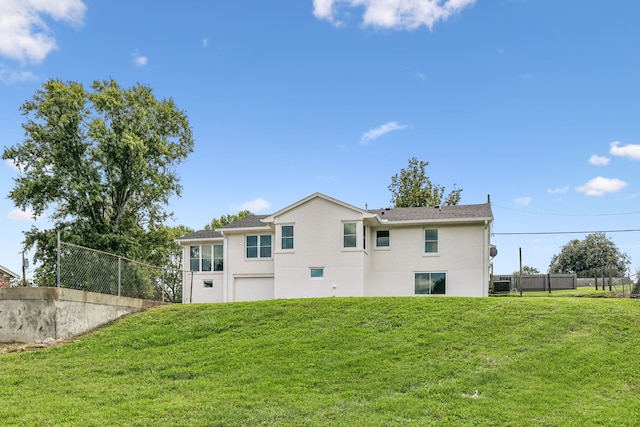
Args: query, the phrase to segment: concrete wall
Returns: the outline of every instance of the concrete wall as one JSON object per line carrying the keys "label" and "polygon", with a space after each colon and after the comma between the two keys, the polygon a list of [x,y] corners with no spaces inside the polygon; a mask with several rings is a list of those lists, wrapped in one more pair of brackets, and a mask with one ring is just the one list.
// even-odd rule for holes
{"label": "concrete wall", "polygon": [[48,338],[61,339],[68,339],[110,322],[124,315],[142,311],[162,303],[153,301],[80,291],[62,288],[10,288],[0,290],[0,342],[7,343],[21,342],[27,343]]}

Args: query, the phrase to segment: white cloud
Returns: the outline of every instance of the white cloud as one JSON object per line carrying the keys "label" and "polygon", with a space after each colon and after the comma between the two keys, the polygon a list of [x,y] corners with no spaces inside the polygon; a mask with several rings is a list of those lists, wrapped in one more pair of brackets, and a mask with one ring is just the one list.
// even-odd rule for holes
{"label": "white cloud", "polygon": [[63,21],[77,26],[82,24],[86,8],[82,0],[1,0],[0,5],[0,55],[23,62],[40,63],[53,50],[58,48],[55,40],[44,20],[47,15],[57,21]]}
{"label": "white cloud", "polygon": [[474,4],[476,0],[314,0],[313,14],[319,19],[324,19],[338,26],[344,24],[338,17],[341,9],[352,8],[364,8],[364,13],[362,19],[363,25],[384,28],[403,29],[412,30],[426,25],[430,30],[438,21],[444,21],[465,8]]}
{"label": "white cloud", "polygon": [[30,71],[22,70],[20,71],[12,70],[5,68],[0,68],[0,82],[10,84],[32,81],[37,80],[37,77]]}
{"label": "white cloud", "polygon": [[415,78],[419,80],[426,80],[426,75],[424,73],[418,72],[415,74]]}
{"label": "white cloud", "polygon": [[611,148],[610,149],[610,154],[615,156],[628,157],[635,160],[640,160],[640,144],[629,144],[624,146],[620,146],[621,143],[619,141],[615,141],[610,144]]}
{"label": "white cloud", "polygon": [[549,194],[555,195],[558,194],[566,194],[569,189],[569,187],[567,186],[563,186],[565,187],[562,187],[554,189],[548,189],[545,191]]}
{"label": "white cloud", "polygon": [[206,47],[204,48],[208,47],[208,38],[204,38],[202,42],[203,47]]}
{"label": "white cloud", "polygon": [[7,215],[8,219],[16,221],[32,221],[34,220],[34,216],[33,211],[29,209],[24,210],[18,209],[20,208],[15,208]]}
{"label": "white cloud", "polygon": [[[18,172],[22,172],[24,168],[17,164],[11,159],[5,159],[5,163],[13,170]],[[21,165],[25,166],[27,165],[23,164]]]}
{"label": "white cloud", "polygon": [[611,159],[610,158],[596,155],[592,155],[589,160],[590,165],[601,166],[603,166],[608,165]]}
{"label": "white cloud", "polygon": [[626,187],[629,184],[616,178],[605,178],[600,176],[590,180],[582,186],[578,187],[577,191],[589,196],[601,196],[607,193],[614,193],[619,191]]}
{"label": "white cloud", "polygon": [[402,125],[395,121],[393,122],[389,122],[376,128],[370,130],[363,134],[359,143],[362,145],[366,145],[370,142],[390,132],[397,130],[402,130],[407,128],[407,125]]}
{"label": "white cloud", "polygon": [[247,210],[255,213],[259,212],[263,212],[267,210],[271,207],[271,203],[262,198],[256,198],[256,199],[244,202],[244,203],[238,206],[232,206],[232,210],[242,211],[243,210]]}
{"label": "white cloud", "polygon": [[530,197],[520,197],[522,198],[517,198],[515,199],[515,203],[520,206],[525,206],[529,205],[532,201],[532,198]]}
{"label": "white cloud", "polygon": [[135,66],[137,67],[141,67],[146,66],[148,62],[148,58],[145,56],[140,55],[136,53],[137,54],[133,54],[133,61]]}

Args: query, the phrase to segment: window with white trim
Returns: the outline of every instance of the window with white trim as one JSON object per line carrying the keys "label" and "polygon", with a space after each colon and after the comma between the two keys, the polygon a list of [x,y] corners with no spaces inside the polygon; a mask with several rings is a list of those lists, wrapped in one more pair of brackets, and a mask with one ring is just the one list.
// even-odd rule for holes
{"label": "window with white trim", "polygon": [[313,267],[311,268],[310,269],[310,277],[313,278],[323,278],[324,276],[324,267]]}
{"label": "window with white trim", "polygon": [[438,229],[424,229],[424,253],[438,253]]}
{"label": "window with white trim", "polygon": [[347,222],[343,224],[343,248],[355,248],[357,245],[357,222]]}
{"label": "window with white trim", "polygon": [[246,235],[246,258],[271,258],[272,248],[272,235]]}
{"label": "window with white trim", "polygon": [[223,249],[223,245],[213,245],[213,270],[216,271],[223,271],[224,269]]}
{"label": "window with white trim", "polygon": [[281,225],[281,250],[294,250],[294,225]]}
{"label": "window with white trim", "polygon": [[202,245],[201,248],[201,270],[204,271],[211,271],[212,269],[212,246],[210,245]]}
{"label": "window with white trim", "polygon": [[198,246],[192,245],[194,246],[190,246],[189,252],[190,260],[190,271],[200,271],[200,246]]}
{"label": "window with white trim", "polygon": [[415,274],[414,287],[416,295],[442,295],[446,294],[446,273],[442,272],[419,272]]}
{"label": "window with white trim", "polygon": [[376,233],[376,247],[389,247],[390,245],[390,234],[389,230],[377,230]]}
{"label": "window with white trim", "polygon": [[190,271],[198,272],[199,271],[205,272],[216,271],[223,271],[223,245],[193,245],[189,247],[189,255]]}

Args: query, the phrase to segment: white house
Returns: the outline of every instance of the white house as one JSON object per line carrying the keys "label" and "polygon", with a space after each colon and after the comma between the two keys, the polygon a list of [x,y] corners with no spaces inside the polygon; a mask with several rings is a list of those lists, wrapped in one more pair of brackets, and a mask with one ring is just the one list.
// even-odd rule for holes
{"label": "white house", "polygon": [[19,276],[18,275],[7,268],[0,265],[0,288],[9,288],[11,284],[11,280],[19,278]]}
{"label": "white house", "polygon": [[491,252],[490,231],[493,219],[490,203],[469,205],[363,210],[317,192],[271,215],[257,215],[244,218],[216,230],[200,230],[177,240],[184,248],[183,256],[185,269],[183,280],[183,302],[224,302],[292,298],[341,296],[408,296],[413,295],[488,296]]}

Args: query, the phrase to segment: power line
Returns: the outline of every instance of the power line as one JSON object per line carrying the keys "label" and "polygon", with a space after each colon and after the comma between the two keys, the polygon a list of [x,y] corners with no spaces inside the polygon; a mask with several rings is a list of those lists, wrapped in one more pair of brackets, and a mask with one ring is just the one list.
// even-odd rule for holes
{"label": "power line", "polygon": [[495,232],[491,235],[541,235],[566,234],[581,234],[604,233],[609,233],[632,232],[640,232],[640,229],[625,229],[621,230],[610,230],[588,231],[553,231],[531,232]]}
{"label": "power line", "polygon": [[612,213],[590,214],[562,214],[558,213],[538,212],[529,211],[496,205],[492,203],[491,207],[497,207],[502,209],[509,210],[522,213],[536,215],[553,216],[576,217],[591,217],[612,216],[635,215],[640,214],[640,211],[626,212]]}

